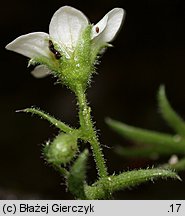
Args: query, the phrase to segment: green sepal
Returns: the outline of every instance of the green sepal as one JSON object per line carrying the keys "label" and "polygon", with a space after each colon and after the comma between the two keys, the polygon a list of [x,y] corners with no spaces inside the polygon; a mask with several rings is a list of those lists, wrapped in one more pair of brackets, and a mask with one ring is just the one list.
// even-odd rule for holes
{"label": "green sepal", "polygon": [[59,60],[56,59],[52,53],[50,54],[50,58],[42,57],[37,57],[29,60],[28,64],[28,68],[31,65],[35,66],[38,65],[44,65],[50,70],[51,74],[55,77],[59,77],[60,75],[59,70],[60,72],[61,63],[61,59]]}
{"label": "green sepal", "polygon": [[50,123],[56,127],[60,129],[60,130],[65,132],[68,133],[74,130],[75,129],[73,129],[64,123],[56,119],[43,111],[42,111],[38,108],[27,108],[22,110],[18,110],[15,112],[22,112],[31,113],[37,115],[42,118],[47,120]]}
{"label": "green sepal", "polygon": [[70,170],[67,180],[68,184],[68,188],[71,193],[78,199],[86,199],[86,197],[84,189],[86,174],[87,165],[88,151],[86,148],[79,156],[74,163]]}
{"label": "green sepal", "polygon": [[166,151],[165,148],[168,148],[169,154],[173,153],[178,153],[182,154],[185,153],[185,140],[178,139],[177,136],[175,136],[163,133],[142,129],[136,127],[130,126],[121,122],[109,118],[105,120],[107,121],[106,122],[109,126],[112,129],[122,136],[126,138],[134,141],[138,143],[141,143],[157,147],[157,149],[158,153]]}
{"label": "green sepal", "polygon": [[77,44],[73,53],[72,52],[70,58],[63,58],[61,62],[61,65],[59,73],[60,73],[60,77],[59,77],[62,83],[63,83],[74,92],[76,93],[76,88],[77,90],[78,85],[82,85],[84,92],[90,80],[92,74],[94,70],[93,65],[91,61],[91,38],[92,26],[88,25],[82,33],[79,38]]}
{"label": "green sepal", "polygon": [[166,179],[168,178],[177,179],[181,180],[179,176],[174,172],[170,170],[160,169],[142,169],[140,170],[136,170],[132,171],[124,172],[118,175],[113,175],[102,179],[98,181],[91,186],[86,186],[85,190],[87,198],[90,199],[94,200],[99,199],[105,199],[108,192],[111,194],[114,192],[128,188],[140,185],[141,184],[150,181],[154,181],[160,179]]}
{"label": "green sepal", "polygon": [[171,106],[166,96],[165,92],[165,88],[162,84],[162,86],[160,86],[158,94],[158,102],[160,110],[160,112],[165,121],[167,122],[169,126],[175,130],[175,132],[185,138],[185,123],[181,117],[177,114]]}

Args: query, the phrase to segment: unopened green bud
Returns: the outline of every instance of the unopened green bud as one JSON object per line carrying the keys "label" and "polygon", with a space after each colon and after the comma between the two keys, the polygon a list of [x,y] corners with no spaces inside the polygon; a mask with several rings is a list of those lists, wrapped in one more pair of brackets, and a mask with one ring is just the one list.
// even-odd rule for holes
{"label": "unopened green bud", "polygon": [[66,134],[61,133],[49,144],[46,145],[44,149],[44,153],[46,158],[48,162],[53,164],[54,165],[59,166],[57,165],[65,164],[71,161],[75,155],[78,149],[77,142],[77,137],[73,134],[72,133]]}

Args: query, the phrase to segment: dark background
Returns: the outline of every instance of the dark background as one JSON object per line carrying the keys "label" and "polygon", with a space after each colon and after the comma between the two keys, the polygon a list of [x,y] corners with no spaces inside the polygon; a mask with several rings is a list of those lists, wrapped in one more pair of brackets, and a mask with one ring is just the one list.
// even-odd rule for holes
{"label": "dark background", "polygon": [[[55,0],[49,1],[33,1],[14,0],[1,2],[0,20],[1,24],[1,53],[0,63],[1,67],[0,90],[0,177],[0,199],[71,199],[72,197],[66,194],[62,177],[50,167],[46,165],[41,155],[42,144],[56,135],[57,131],[44,120],[22,113],[15,113],[15,110],[35,105],[75,127],[78,125],[76,102],[72,93],[58,85],[52,85],[56,81],[50,77],[38,80],[32,77],[30,73],[31,69],[27,67],[27,59],[23,56],[4,50],[5,45],[20,35],[37,31],[48,32],[48,26],[53,13],[61,6],[68,5],[78,8],[86,14],[92,23],[96,23],[110,10],[115,7],[123,7],[127,13],[124,25],[117,39],[113,42],[114,46],[106,51],[98,68],[99,75],[94,77],[92,87],[88,92],[88,98],[92,107],[94,119],[101,134],[100,139],[103,144],[111,148],[104,148],[110,173],[141,167],[147,167],[155,162],[144,160],[135,160],[129,161],[117,156],[113,151],[113,147],[118,144],[128,144],[128,140],[123,140],[108,128],[104,122],[105,117],[109,116],[129,124],[146,128],[167,132],[172,132],[161,119],[158,112],[156,94],[160,84],[165,84],[169,100],[175,109],[185,118],[185,84],[185,0],[126,0],[60,1]],[[185,199],[185,173],[181,171],[180,176],[184,181],[180,182],[171,180],[145,184],[131,190],[126,190],[115,195],[115,199]],[[95,177],[95,171],[92,159],[89,159],[89,165],[88,174],[90,175],[89,182],[93,181]]]}

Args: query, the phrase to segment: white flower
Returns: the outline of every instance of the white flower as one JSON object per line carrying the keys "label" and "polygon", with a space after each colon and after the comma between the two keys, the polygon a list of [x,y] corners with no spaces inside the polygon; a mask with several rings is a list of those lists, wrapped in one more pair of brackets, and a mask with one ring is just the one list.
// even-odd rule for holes
{"label": "white flower", "polygon": [[[36,32],[23,35],[17,38],[6,46],[6,49],[13,51],[28,57],[31,59],[44,58],[50,60],[53,58],[57,58],[56,54],[60,59],[60,52],[67,57],[65,58],[69,58],[75,49],[80,36],[83,31],[89,24],[87,17],[80,11],[72,7],[64,6],[55,12],[51,20],[49,27],[49,34],[42,32]],[[114,39],[121,26],[124,16],[124,10],[121,8],[115,8],[109,12],[95,25],[93,25],[91,38],[92,42],[92,49],[100,51],[101,48],[105,46]],[[35,77],[40,78],[50,74],[50,70],[44,65],[40,65],[35,67],[34,71],[31,72]],[[57,52],[52,43],[56,43],[59,48]]]}

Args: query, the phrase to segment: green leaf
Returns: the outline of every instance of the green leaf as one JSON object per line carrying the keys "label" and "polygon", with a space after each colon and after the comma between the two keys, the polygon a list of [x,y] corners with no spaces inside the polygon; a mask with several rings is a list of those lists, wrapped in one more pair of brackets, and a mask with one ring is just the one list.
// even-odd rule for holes
{"label": "green leaf", "polygon": [[170,126],[180,135],[183,137],[185,137],[185,123],[181,117],[174,111],[169,102],[166,96],[165,92],[165,88],[164,86],[160,86],[158,94],[158,100],[160,111],[162,116],[169,125]]}
{"label": "green leaf", "polygon": [[16,111],[19,112],[23,112],[35,114],[48,121],[53,125],[58,128],[62,131],[63,131],[67,133],[72,131],[73,129],[64,123],[56,119],[43,111],[39,110],[41,109],[35,108],[27,108],[25,109]]}
{"label": "green leaf", "polygon": [[99,199],[105,199],[108,191],[111,195],[114,192],[128,188],[139,185],[142,183],[149,181],[154,181],[154,180],[171,178],[174,179],[179,179],[180,181],[180,177],[174,172],[170,170],[160,169],[142,169],[140,170],[136,170],[132,171],[124,172],[118,175],[113,175],[106,178],[100,180],[91,186],[86,186],[86,190],[85,190],[87,198],[92,200]]}
{"label": "green leaf", "polygon": [[106,122],[109,126],[112,129],[122,136],[128,139],[132,140],[136,142],[143,143],[150,145],[155,146],[158,148],[158,152],[164,152],[164,148],[168,148],[169,152],[177,153],[181,153],[181,154],[185,153],[185,141],[180,139],[177,139],[177,136],[174,136],[163,133],[157,132],[152,131],[131,126],[128,125],[112,119],[108,118],[107,120],[106,118]]}
{"label": "green leaf", "polygon": [[69,175],[67,181],[68,179],[68,187],[70,192],[78,199],[86,199],[84,188],[86,175],[86,166],[88,154],[88,150],[86,149],[81,153],[73,165],[70,170]]}
{"label": "green leaf", "polygon": [[143,147],[135,148],[137,147],[131,148],[126,148],[121,146],[117,146],[115,149],[115,152],[121,156],[123,156],[129,158],[146,158],[157,159],[159,155],[159,154],[164,156],[167,155],[171,155],[169,154],[174,153],[173,149],[165,148],[147,147]]}
{"label": "green leaf", "polygon": [[53,168],[61,174],[66,178],[68,177],[69,173],[66,168],[62,167],[58,165],[57,166],[52,164]]}

